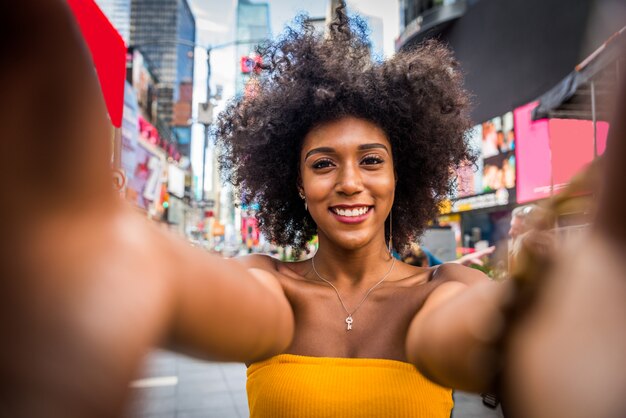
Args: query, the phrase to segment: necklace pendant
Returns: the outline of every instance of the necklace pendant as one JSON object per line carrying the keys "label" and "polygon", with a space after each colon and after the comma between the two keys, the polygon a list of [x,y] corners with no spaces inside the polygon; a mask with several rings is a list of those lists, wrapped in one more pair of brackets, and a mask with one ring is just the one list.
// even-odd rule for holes
{"label": "necklace pendant", "polygon": [[352,318],[350,314],[346,319],[345,321],[347,325],[347,330],[351,330],[352,328],[353,319]]}

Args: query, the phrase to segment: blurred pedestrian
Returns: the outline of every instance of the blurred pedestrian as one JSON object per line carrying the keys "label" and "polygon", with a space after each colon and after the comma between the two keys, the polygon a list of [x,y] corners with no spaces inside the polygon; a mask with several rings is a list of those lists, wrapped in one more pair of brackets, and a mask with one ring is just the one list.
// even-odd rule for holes
{"label": "blurred pedestrian", "polygon": [[427,255],[420,245],[416,243],[412,243],[407,251],[402,258],[402,261],[406,263],[414,266],[423,267],[430,267],[429,259]]}

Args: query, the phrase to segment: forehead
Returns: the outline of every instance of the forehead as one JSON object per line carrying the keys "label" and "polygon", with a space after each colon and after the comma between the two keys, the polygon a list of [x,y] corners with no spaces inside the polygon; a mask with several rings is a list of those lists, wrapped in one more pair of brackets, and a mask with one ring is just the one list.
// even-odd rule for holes
{"label": "forehead", "polygon": [[391,147],[387,136],[382,129],[372,122],[366,120],[353,117],[345,117],[337,120],[323,123],[316,126],[308,132],[304,139],[302,150],[303,155],[309,150],[319,147],[330,147],[340,151],[345,148],[346,149],[355,148],[362,144],[379,143],[385,145],[391,153]]}

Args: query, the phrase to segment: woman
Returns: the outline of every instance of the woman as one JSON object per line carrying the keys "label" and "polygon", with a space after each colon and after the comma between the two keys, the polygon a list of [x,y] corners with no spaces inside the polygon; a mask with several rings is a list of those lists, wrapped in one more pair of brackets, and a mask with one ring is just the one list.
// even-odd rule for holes
{"label": "woman", "polygon": [[447,192],[452,168],[470,157],[462,134],[471,125],[466,115],[467,98],[448,50],[433,43],[380,64],[371,61],[363,26],[340,11],[327,39],[318,38],[308,26],[292,31],[265,52],[268,76],[250,97],[232,105],[221,119],[217,136],[226,150],[221,162],[248,199],[260,203],[260,226],[274,242],[302,248],[312,234],[319,233],[319,251],[311,260],[289,264],[259,255],[229,261],[188,246],[119,203],[110,188],[109,123],[92,66],[64,0],[35,0],[4,4],[7,35],[1,51],[12,59],[0,67],[3,95],[0,122],[5,138],[20,138],[3,156],[4,189],[17,191],[12,205],[3,205],[0,220],[7,247],[2,253],[2,296],[0,330],[10,341],[0,352],[0,367],[9,386],[2,394],[2,405],[9,416],[108,417],[121,413],[129,384],[149,347],[158,344],[208,359],[248,362],[251,416],[417,416],[450,416],[451,392],[424,379],[413,366],[440,385],[480,391],[490,387],[494,372],[492,350],[497,333],[489,324],[500,315],[498,300],[504,288],[487,281],[481,273],[454,264],[432,269],[411,266],[391,259],[392,246],[400,250],[419,234]]}
{"label": "woman", "polygon": [[[365,28],[358,19],[349,19],[341,7],[325,39],[305,23],[288,30],[285,36],[263,50],[266,75],[256,86],[255,93],[229,106],[218,122],[218,139],[225,152],[220,159],[230,181],[240,188],[245,204],[258,203],[260,226],[272,241],[300,249],[317,233],[320,249],[310,260],[287,264],[259,254],[238,261],[278,284],[291,309],[282,314],[294,317],[294,332],[289,345],[273,357],[253,363],[248,370],[248,391],[251,416],[449,416],[452,408],[451,391],[424,379],[409,363],[419,364],[429,373],[430,358],[420,359],[428,315],[470,286],[487,280],[479,271],[446,264],[436,269],[417,267],[393,259],[391,248],[403,249],[419,236],[426,224],[436,213],[440,201],[447,195],[455,167],[472,158],[465,142],[465,132],[471,125],[467,115],[468,99],[455,63],[447,49],[433,41],[381,63],[372,61]],[[441,322],[442,342],[450,326]],[[441,383],[460,383],[442,378]],[[433,373],[440,373],[435,361]]]}

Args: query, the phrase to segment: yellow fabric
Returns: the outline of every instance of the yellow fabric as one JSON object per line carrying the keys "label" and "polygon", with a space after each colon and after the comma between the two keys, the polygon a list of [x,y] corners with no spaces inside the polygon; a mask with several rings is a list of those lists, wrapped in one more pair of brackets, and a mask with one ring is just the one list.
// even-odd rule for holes
{"label": "yellow fabric", "polygon": [[282,354],[251,365],[247,371],[247,392],[251,418],[331,418],[346,417],[449,418],[453,404],[451,390],[434,384],[421,375],[412,364],[399,361],[382,359],[339,358],[312,357],[286,354]]}

